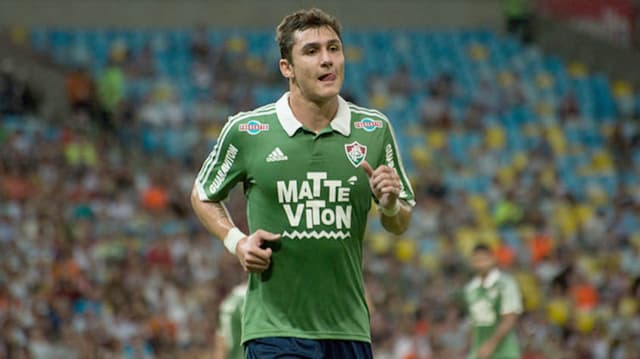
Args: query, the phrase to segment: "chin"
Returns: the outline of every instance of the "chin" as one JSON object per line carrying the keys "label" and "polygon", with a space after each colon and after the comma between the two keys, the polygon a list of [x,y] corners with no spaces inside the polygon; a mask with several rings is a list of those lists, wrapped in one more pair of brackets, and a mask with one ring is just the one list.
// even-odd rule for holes
{"label": "chin", "polygon": [[340,94],[340,86],[333,88],[326,88],[322,89],[316,93],[316,98],[330,99]]}

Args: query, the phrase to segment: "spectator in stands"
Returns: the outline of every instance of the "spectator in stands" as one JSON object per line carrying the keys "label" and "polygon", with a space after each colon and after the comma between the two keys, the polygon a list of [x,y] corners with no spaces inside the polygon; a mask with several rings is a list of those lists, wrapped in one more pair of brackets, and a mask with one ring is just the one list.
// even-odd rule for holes
{"label": "spectator in stands", "polygon": [[207,65],[211,63],[212,57],[211,59],[212,53],[208,40],[207,27],[203,24],[199,24],[192,33],[190,45],[189,50],[195,61],[195,62]]}
{"label": "spectator in stands", "polygon": [[82,67],[76,67],[68,72],[65,79],[65,89],[68,100],[72,110],[77,113],[82,112],[87,115],[91,115],[94,109],[93,107],[95,102],[93,81],[89,73]]}
{"label": "spectator in stands", "polygon": [[533,14],[529,0],[502,0],[503,10],[505,18],[507,32],[526,44],[532,42],[534,38],[533,33]]}
{"label": "spectator in stands", "polygon": [[431,88],[431,89],[428,97],[423,100],[420,106],[421,124],[428,129],[439,129],[443,130],[451,128],[452,123],[450,109],[445,92],[437,88]]}
{"label": "spectator in stands", "polygon": [[115,118],[123,100],[126,80],[124,74],[118,61],[112,57],[98,80],[98,99],[101,110],[100,123],[101,127],[110,131],[114,130]]}
{"label": "spectator in stands", "polygon": [[404,65],[400,65],[396,70],[391,76],[388,81],[388,87],[390,96],[398,96],[404,98],[408,98],[414,90],[415,86],[413,77],[410,75],[408,66]]}
{"label": "spectator in stands", "polygon": [[133,79],[153,79],[156,74],[156,69],[154,56],[152,47],[150,43],[145,43],[138,53],[133,53],[129,62],[127,69],[127,76],[129,76]]}
{"label": "spectator in stands", "polygon": [[25,69],[17,68],[14,63],[13,59],[9,58],[4,58],[0,63],[0,115],[14,115],[34,113],[38,109],[39,102],[32,86],[27,79],[28,75]]}

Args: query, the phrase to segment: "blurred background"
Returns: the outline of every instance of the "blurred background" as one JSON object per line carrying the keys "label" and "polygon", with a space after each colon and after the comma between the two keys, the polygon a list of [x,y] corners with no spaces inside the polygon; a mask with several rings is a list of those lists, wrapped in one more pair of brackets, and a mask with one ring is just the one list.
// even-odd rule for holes
{"label": "blurred background", "polygon": [[[418,198],[412,225],[406,235],[396,238],[383,232],[373,212],[365,244],[365,274],[374,307],[372,330],[376,358],[464,358],[469,329],[460,300],[462,287],[472,277],[467,261],[471,247],[479,241],[491,244],[500,266],[515,275],[523,293],[525,309],[518,326],[524,358],[638,358],[640,329],[640,2],[632,0],[410,0],[346,1],[326,0],[320,6],[342,20],[347,64],[343,96],[355,103],[383,110],[393,123]],[[212,147],[228,115],[276,100],[287,87],[278,70],[274,28],[284,15],[296,9],[321,4],[299,0],[213,2],[198,0],[73,1],[0,1],[0,358],[206,358],[211,356],[220,300],[245,276],[241,268],[217,240],[208,235],[192,213],[188,198],[196,173]],[[228,204],[240,226],[247,230],[241,193],[235,192]]]}

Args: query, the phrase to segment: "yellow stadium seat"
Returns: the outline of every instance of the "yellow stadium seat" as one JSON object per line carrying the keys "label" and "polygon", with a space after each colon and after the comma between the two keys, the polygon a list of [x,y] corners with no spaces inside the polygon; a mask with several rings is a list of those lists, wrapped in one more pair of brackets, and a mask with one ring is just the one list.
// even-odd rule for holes
{"label": "yellow stadium seat", "polygon": [[584,334],[590,333],[594,328],[596,323],[596,319],[592,310],[586,310],[577,310],[574,318],[575,322],[575,326],[578,331]]}
{"label": "yellow stadium seat", "polygon": [[479,62],[484,61],[488,58],[489,52],[488,48],[482,44],[477,43],[473,43],[469,48],[469,57],[473,60]]}
{"label": "yellow stadium seat", "polygon": [[635,316],[638,311],[638,307],[639,305],[638,301],[634,298],[630,297],[624,297],[620,302],[618,308],[618,312],[621,317],[626,318],[631,318]]}
{"label": "yellow stadium seat", "polygon": [[369,235],[369,244],[372,251],[376,254],[383,254],[388,253],[391,248],[392,242],[390,236],[385,234],[381,232],[377,232]]}
{"label": "yellow stadium seat", "polygon": [[236,53],[243,53],[246,51],[247,45],[246,40],[242,37],[234,37],[230,39],[229,39],[226,44],[229,51]]}
{"label": "yellow stadium seat", "polygon": [[513,274],[521,290],[523,297],[523,301],[524,307],[526,311],[533,311],[539,309],[542,302],[542,299],[540,290],[536,279],[532,273],[523,271]]}
{"label": "yellow stadium seat", "polygon": [[437,257],[433,254],[431,253],[427,253],[420,256],[420,266],[424,269],[429,272],[435,272],[439,270],[439,265]]}
{"label": "yellow stadium seat", "polygon": [[414,257],[416,253],[416,246],[415,241],[407,238],[403,238],[396,241],[395,248],[395,254],[397,259],[401,262],[406,263],[411,262]]}
{"label": "yellow stadium seat", "polygon": [[536,84],[538,88],[542,89],[546,89],[550,88],[554,85],[554,81],[553,76],[546,72],[541,72],[537,74],[536,79]]}
{"label": "yellow stadium seat", "polygon": [[513,168],[518,171],[520,171],[526,168],[528,163],[528,157],[526,153],[522,152],[515,153],[512,159]]}
{"label": "yellow stadium seat", "polygon": [[487,129],[485,137],[485,140],[490,149],[500,149],[504,148],[506,141],[506,136],[503,128],[501,127],[494,126]]}
{"label": "yellow stadium seat", "polygon": [[25,27],[17,25],[13,26],[9,29],[9,34],[11,42],[16,45],[27,45],[28,37],[28,32]]}
{"label": "yellow stadium seat", "polygon": [[547,318],[549,322],[555,325],[559,326],[563,326],[567,324],[569,319],[570,304],[566,299],[562,298],[557,298],[550,300],[547,304]]}
{"label": "yellow stadium seat", "polygon": [[612,158],[607,151],[602,150],[595,152],[592,158],[592,169],[597,172],[607,172],[613,170],[613,166],[614,167]]}
{"label": "yellow stadium seat", "polygon": [[352,62],[354,63],[359,62],[362,60],[362,50],[359,48],[350,46],[345,49],[345,57],[347,61]]}
{"label": "yellow stadium seat", "polygon": [[377,93],[372,95],[370,100],[373,107],[381,109],[384,109],[388,107],[390,101],[387,95]]}
{"label": "yellow stadium seat", "polygon": [[578,78],[586,76],[588,71],[586,66],[582,63],[577,62],[573,62],[568,65],[568,72],[571,77]]}
{"label": "yellow stadium seat", "polygon": [[498,169],[497,174],[499,180],[502,185],[509,187],[513,185],[515,181],[515,171],[513,167],[508,165],[507,165]]}
{"label": "yellow stadium seat", "polygon": [[634,92],[633,89],[632,85],[628,82],[623,80],[618,80],[613,83],[613,93],[616,98],[618,98],[632,96]]}
{"label": "yellow stadium seat", "polygon": [[510,71],[504,70],[498,74],[498,80],[499,84],[503,87],[508,87],[512,85],[515,81],[515,79],[513,75]]}
{"label": "yellow stadium seat", "polygon": [[565,154],[567,150],[566,140],[562,131],[560,128],[554,126],[547,129],[547,139],[555,153],[555,154],[560,155]]}
{"label": "yellow stadium seat", "polygon": [[431,152],[426,149],[425,147],[421,146],[414,146],[411,150],[411,156],[414,163],[417,167],[422,169],[427,168],[431,164],[432,160]]}
{"label": "yellow stadium seat", "polygon": [[580,226],[584,226],[593,216],[595,209],[591,206],[587,204],[581,204],[575,207],[575,215]]}
{"label": "yellow stadium seat", "polygon": [[544,101],[542,102],[537,103],[535,109],[538,116],[543,117],[548,117],[554,114],[554,105],[548,102]]}
{"label": "yellow stadium seat", "polygon": [[447,143],[447,139],[446,134],[442,131],[429,131],[427,134],[427,146],[432,149],[442,149],[445,145]]}

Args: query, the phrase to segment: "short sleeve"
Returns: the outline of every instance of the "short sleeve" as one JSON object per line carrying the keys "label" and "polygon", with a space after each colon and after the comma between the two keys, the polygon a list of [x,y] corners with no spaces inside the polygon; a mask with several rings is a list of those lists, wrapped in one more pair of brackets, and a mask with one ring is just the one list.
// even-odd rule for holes
{"label": "short sleeve", "polygon": [[195,185],[200,199],[204,201],[221,201],[225,199],[230,191],[236,184],[244,179],[246,171],[243,165],[244,149],[240,142],[238,134],[236,121],[229,121],[223,128],[216,144],[202,166],[195,181]]}
{"label": "short sleeve", "polygon": [[504,315],[512,313],[519,314],[523,311],[521,294],[517,284],[514,279],[510,277],[506,277],[504,281],[504,285],[502,286],[500,315]]}
{"label": "short sleeve", "polygon": [[384,147],[383,164],[395,169],[400,177],[401,187],[399,198],[405,201],[411,206],[415,206],[415,196],[406,172],[403,163],[400,152],[398,149],[395,133],[390,122],[386,118],[385,121],[386,125],[385,127],[383,143]]}

